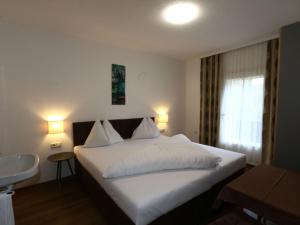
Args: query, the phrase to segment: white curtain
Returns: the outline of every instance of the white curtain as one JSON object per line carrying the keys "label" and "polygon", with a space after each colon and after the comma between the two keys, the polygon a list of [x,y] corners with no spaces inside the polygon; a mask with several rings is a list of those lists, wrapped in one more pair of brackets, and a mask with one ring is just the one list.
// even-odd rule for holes
{"label": "white curtain", "polygon": [[262,134],[264,94],[264,80],[266,73],[267,47],[267,43],[262,43],[256,45],[229,52],[222,55],[222,70],[223,80],[222,84],[221,105],[220,130],[219,135],[219,146],[231,150],[247,154],[246,155],[248,163],[256,165],[260,163],[261,159]]}

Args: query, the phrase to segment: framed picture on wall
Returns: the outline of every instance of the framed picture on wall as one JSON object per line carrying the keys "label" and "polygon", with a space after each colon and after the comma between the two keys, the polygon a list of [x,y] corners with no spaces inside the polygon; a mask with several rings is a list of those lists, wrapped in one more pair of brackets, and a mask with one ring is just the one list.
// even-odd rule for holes
{"label": "framed picture on wall", "polygon": [[126,68],[124,65],[112,64],[112,105],[125,105],[125,82],[126,72]]}

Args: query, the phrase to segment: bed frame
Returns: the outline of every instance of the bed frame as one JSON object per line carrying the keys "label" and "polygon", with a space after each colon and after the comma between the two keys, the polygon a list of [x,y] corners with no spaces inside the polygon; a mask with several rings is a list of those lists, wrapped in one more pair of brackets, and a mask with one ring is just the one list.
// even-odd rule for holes
{"label": "bed frame", "polygon": [[[149,225],[187,225],[185,224],[194,225],[199,225],[213,214],[212,205],[222,187],[229,182],[242,174],[245,171],[242,169],[231,176],[216,184],[210,189],[184,204],[163,215]],[[107,220],[107,224],[114,225],[134,225],[130,218],[123,212],[103,189],[101,186],[93,177],[80,163],[76,158],[75,161],[75,166],[76,174],[84,187],[92,196],[96,203],[100,208],[105,220]],[[112,125],[119,133],[124,138],[130,138],[135,128],[139,125],[143,118],[135,118],[133,119],[126,119],[110,120]],[[89,121],[87,122],[77,122],[73,123],[73,140],[74,146],[79,145],[83,145],[88,136],[91,129],[95,121]]]}

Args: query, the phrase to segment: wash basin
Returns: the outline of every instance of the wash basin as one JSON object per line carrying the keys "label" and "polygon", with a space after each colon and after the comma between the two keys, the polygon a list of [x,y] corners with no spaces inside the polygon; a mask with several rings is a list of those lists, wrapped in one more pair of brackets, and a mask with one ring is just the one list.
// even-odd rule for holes
{"label": "wash basin", "polygon": [[27,179],[36,175],[38,171],[38,167],[39,159],[37,155],[33,154],[17,153],[19,154],[4,155],[0,155],[0,187],[4,187],[10,185],[12,185],[16,183]]}

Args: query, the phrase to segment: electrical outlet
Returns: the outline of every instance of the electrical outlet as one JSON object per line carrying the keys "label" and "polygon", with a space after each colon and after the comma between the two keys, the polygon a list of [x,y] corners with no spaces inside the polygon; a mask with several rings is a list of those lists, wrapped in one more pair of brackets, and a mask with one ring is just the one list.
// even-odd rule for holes
{"label": "electrical outlet", "polygon": [[53,143],[50,144],[50,148],[53,148],[51,149],[56,148],[61,148],[62,144],[63,143],[57,142]]}

